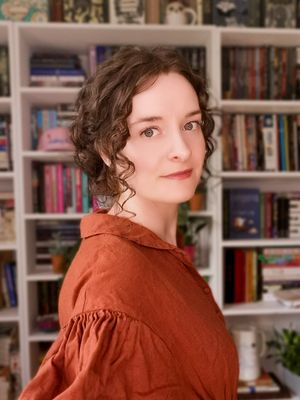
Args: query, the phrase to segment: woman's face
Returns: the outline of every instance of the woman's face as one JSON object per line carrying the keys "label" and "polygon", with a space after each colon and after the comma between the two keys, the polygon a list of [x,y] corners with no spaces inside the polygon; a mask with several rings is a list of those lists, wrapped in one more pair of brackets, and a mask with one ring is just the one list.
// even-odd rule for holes
{"label": "woman's face", "polygon": [[122,152],[135,166],[135,173],[128,179],[128,183],[136,192],[136,196],[147,201],[177,204],[186,201],[192,197],[196,187],[200,180],[205,154],[205,142],[201,127],[201,112],[197,96],[192,86],[182,75],[174,72],[160,75],[153,85],[133,97],[132,112],[128,118],[128,125],[130,136]]}

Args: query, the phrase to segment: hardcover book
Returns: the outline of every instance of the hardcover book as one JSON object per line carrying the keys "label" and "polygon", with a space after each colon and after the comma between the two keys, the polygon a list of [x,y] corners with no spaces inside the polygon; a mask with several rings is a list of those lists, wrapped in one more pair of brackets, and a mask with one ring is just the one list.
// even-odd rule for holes
{"label": "hardcover book", "polygon": [[48,0],[0,0],[0,20],[5,20],[33,22],[48,22]]}
{"label": "hardcover book", "polygon": [[296,28],[296,0],[265,0],[265,27],[284,28]]}
{"label": "hardcover book", "polygon": [[107,0],[63,0],[63,14],[64,22],[90,23],[99,23],[108,22],[108,5]]}
{"label": "hardcover book", "polygon": [[260,237],[260,193],[258,189],[249,189],[239,188],[239,189],[230,189],[229,210],[229,217],[230,221],[229,228],[229,234],[231,239],[252,239]]}
{"label": "hardcover book", "polygon": [[121,24],[125,23],[130,24],[130,23],[137,24],[145,24],[145,0],[109,0],[109,22],[115,24]]}
{"label": "hardcover book", "polygon": [[213,24],[221,26],[248,26],[248,0],[213,0]]}

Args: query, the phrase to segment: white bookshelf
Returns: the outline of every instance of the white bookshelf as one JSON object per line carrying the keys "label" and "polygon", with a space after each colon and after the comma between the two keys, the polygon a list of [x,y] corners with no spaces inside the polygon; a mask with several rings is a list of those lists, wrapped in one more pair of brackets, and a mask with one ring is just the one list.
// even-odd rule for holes
{"label": "white bookshelf", "polygon": [[[15,49],[17,70],[16,79],[16,99],[17,109],[20,116],[18,123],[19,142],[17,147],[20,171],[20,188],[22,199],[20,210],[20,231],[23,238],[22,245],[23,262],[22,267],[22,281],[24,296],[24,317],[23,354],[25,361],[25,369],[24,374],[26,382],[34,372],[37,365],[38,342],[46,342],[54,340],[56,335],[37,332],[33,323],[37,310],[36,306],[35,287],[38,281],[54,281],[60,278],[48,271],[40,273],[35,270],[33,249],[35,222],[39,220],[80,220],[84,214],[44,214],[32,212],[32,199],[28,184],[31,180],[31,162],[36,161],[70,161],[73,156],[69,153],[56,152],[50,153],[31,150],[30,129],[30,111],[32,107],[44,105],[49,106],[61,103],[69,103],[74,101],[79,89],[73,88],[38,88],[29,86],[29,59],[32,52],[40,50],[60,50],[77,53],[81,56],[83,63],[87,61],[89,48],[93,44],[119,45],[126,44],[187,46],[185,45],[205,46],[207,51],[207,69],[213,92],[217,99],[219,95],[218,80],[213,78],[219,74],[219,52],[214,51],[213,45],[218,42],[219,35],[214,27],[194,27],[190,26],[177,28],[168,26],[106,25],[86,25],[53,23],[49,24],[35,24],[19,23],[14,25],[15,31]],[[204,218],[209,219],[212,233],[210,265],[201,270],[202,274],[210,277],[211,286],[216,295],[218,257],[216,228],[221,223],[217,219],[218,199],[213,187],[209,192],[208,197],[209,207],[207,211],[198,213],[191,213],[192,218]],[[217,156],[212,164],[218,170]]]}
{"label": "white bookshelf", "polygon": [[[228,327],[241,324],[255,325],[266,333],[268,338],[274,328],[280,329],[292,325],[296,329],[300,329],[300,308],[289,308],[275,301],[262,301],[251,303],[225,305],[222,300],[221,304]],[[222,189],[239,187],[250,188],[258,188],[264,191],[282,192],[289,191],[299,191],[300,172],[242,172],[221,171],[220,175],[221,183],[220,196],[222,196]],[[233,28],[220,28],[220,41],[222,46],[264,46],[293,47],[300,46],[300,40],[299,29],[277,29],[247,28],[243,29]],[[220,99],[220,107],[224,112],[235,113],[276,113],[297,114],[300,110],[300,101],[288,100],[230,100]],[[300,247],[300,239],[267,239],[245,240],[224,240],[220,231],[220,268],[218,276],[219,280],[219,292],[222,299],[224,295],[224,271],[222,267],[224,262],[224,252],[229,248],[247,248],[280,247],[291,246]],[[264,360],[264,364],[276,372],[276,367],[272,361]],[[300,398],[294,396],[295,400]]]}
{"label": "white bookshelf", "polygon": [[16,280],[17,294],[19,305],[18,307],[6,308],[0,310],[0,326],[6,326],[8,327],[17,326],[20,340],[20,347],[19,345],[22,377],[21,377],[24,382],[24,372],[25,368],[24,359],[24,351],[22,337],[24,333],[23,324],[24,316],[21,305],[23,297],[22,289],[21,254],[21,238],[19,234],[19,225],[18,216],[21,200],[21,194],[19,190],[18,179],[16,171],[18,171],[18,161],[17,150],[15,144],[17,140],[17,131],[16,126],[17,114],[15,106],[16,100],[15,96],[16,90],[14,77],[15,75],[15,51],[13,29],[12,23],[4,21],[0,21],[0,45],[8,45],[9,69],[10,97],[0,97],[0,114],[10,114],[11,118],[11,135],[12,149],[13,171],[0,171],[0,191],[4,191],[13,192],[15,203],[15,225],[16,239],[12,242],[0,242],[0,251],[13,251],[16,264]]}
{"label": "white bookshelf", "polygon": [[[49,271],[37,272],[35,264],[35,223],[41,220],[80,220],[84,214],[49,214],[33,213],[31,184],[32,180],[32,163],[36,161],[46,162],[53,161],[72,161],[72,154],[64,152],[56,152],[50,153],[31,150],[30,123],[31,108],[37,106],[46,106],[73,102],[78,92],[77,88],[29,87],[29,58],[33,51],[52,51],[59,50],[78,53],[87,64],[89,47],[94,44],[113,45],[135,44],[148,45],[205,46],[206,51],[208,79],[212,96],[211,103],[228,112],[275,112],[298,113],[300,108],[300,101],[277,101],[221,100],[221,45],[257,46],[256,45],[300,46],[299,30],[245,28],[241,29],[221,28],[210,26],[183,26],[179,27],[152,25],[66,24],[54,23],[42,24],[16,23],[12,25],[3,23],[0,27],[0,38],[9,42],[11,63],[14,67],[13,92],[10,98],[0,99],[0,110],[11,110],[14,123],[15,173],[0,173],[0,183],[14,184],[16,198],[18,233],[16,243],[10,244],[16,252],[18,260],[19,309],[12,313],[8,311],[0,314],[0,321],[14,321],[20,325],[22,373],[23,385],[27,382],[37,369],[38,342],[50,342],[56,339],[56,334],[45,334],[36,331],[34,321],[37,314],[37,299],[36,288],[38,282],[59,280],[60,276]],[[274,303],[256,303],[225,306],[223,302],[223,254],[225,249],[231,247],[253,247],[293,245],[300,246],[300,240],[271,240],[237,241],[222,240],[222,188],[227,187],[262,187],[285,190],[298,184],[300,173],[222,172],[221,163],[220,139],[216,137],[218,145],[211,163],[212,176],[208,183],[208,210],[189,214],[193,218],[206,218],[210,223],[211,241],[210,261],[208,267],[199,271],[202,275],[210,277],[210,284],[217,302],[223,310],[229,325],[241,321],[268,327],[272,326],[274,317],[283,323],[290,321],[299,323],[299,310],[292,310]],[[220,121],[216,120],[217,129]]]}

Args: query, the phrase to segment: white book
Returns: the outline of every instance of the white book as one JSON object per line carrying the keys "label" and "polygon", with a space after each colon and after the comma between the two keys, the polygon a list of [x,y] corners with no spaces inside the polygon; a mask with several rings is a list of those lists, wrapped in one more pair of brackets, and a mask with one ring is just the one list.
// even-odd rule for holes
{"label": "white book", "polygon": [[276,171],[278,168],[278,155],[277,157],[278,151],[277,136],[277,131],[276,116],[271,114],[264,115],[262,130],[264,147],[265,165],[265,171]]}

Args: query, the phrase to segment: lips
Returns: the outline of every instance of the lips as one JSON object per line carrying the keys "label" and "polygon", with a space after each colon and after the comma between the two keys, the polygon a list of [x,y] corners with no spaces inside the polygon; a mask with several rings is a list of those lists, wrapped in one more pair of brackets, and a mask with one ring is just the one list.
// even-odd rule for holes
{"label": "lips", "polygon": [[190,177],[192,173],[192,169],[186,169],[188,170],[179,171],[175,172],[175,173],[164,176],[163,176],[164,178],[175,179],[184,179]]}

